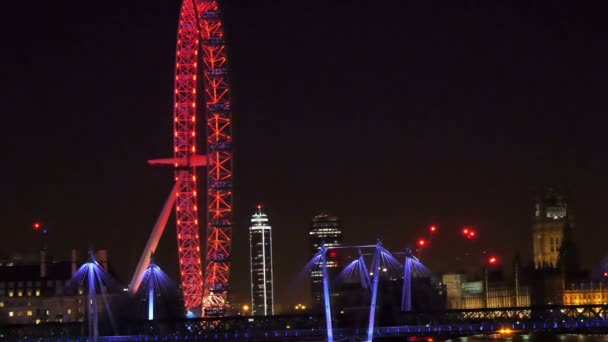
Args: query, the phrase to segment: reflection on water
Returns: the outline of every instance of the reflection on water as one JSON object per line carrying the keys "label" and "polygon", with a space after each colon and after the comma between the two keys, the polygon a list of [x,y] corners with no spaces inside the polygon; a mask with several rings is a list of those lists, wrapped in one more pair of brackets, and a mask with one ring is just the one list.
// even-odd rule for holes
{"label": "reflection on water", "polygon": [[591,334],[587,335],[571,334],[557,334],[545,333],[523,334],[518,334],[514,333],[512,334],[478,335],[445,340],[445,342],[487,342],[492,341],[499,342],[503,341],[514,342],[608,342],[608,335],[595,335]]}

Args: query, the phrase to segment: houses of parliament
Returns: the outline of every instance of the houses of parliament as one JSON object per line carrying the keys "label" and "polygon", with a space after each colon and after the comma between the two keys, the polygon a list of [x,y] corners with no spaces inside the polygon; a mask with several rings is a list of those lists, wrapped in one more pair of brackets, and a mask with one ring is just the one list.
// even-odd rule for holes
{"label": "houses of parliament", "polygon": [[469,279],[467,274],[459,273],[444,274],[442,279],[446,292],[446,304],[449,309],[495,308],[558,304],[567,305],[608,304],[608,283],[603,275],[593,275],[580,269],[579,262],[579,254],[573,236],[575,225],[573,210],[569,207],[567,197],[556,189],[548,189],[544,194],[536,199],[531,230],[533,260],[528,266],[522,266],[519,259],[515,258],[510,279],[505,279],[500,271],[485,268],[480,279]]}

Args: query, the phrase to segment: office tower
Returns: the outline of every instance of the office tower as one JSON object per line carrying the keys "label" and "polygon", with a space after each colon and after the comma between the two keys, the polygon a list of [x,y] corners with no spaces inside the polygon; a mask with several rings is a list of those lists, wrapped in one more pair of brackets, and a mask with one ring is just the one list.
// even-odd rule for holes
{"label": "office tower", "polygon": [[[320,249],[324,245],[328,247],[342,246],[342,234],[340,221],[337,217],[329,215],[325,213],[321,213],[312,219],[312,224],[309,234],[310,240],[311,256],[314,256]],[[311,275],[311,290],[313,307],[320,308],[322,303],[323,283],[320,263],[313,268]],[[330,278],[335,279],[341,266],[339,254],[336,250],[330,250],[327,255],[327,267]]]}
{"label": "office tower", "polygon": [[252,299],[251,311],[252,315],[274,315],[273,277],[272,246],[271,228],[267,215],[262,211],[262,207],[258,205],[256,210],[251,219],[251,225],[249,229],[250,245],[250,263],[251,285],[251,301]]}

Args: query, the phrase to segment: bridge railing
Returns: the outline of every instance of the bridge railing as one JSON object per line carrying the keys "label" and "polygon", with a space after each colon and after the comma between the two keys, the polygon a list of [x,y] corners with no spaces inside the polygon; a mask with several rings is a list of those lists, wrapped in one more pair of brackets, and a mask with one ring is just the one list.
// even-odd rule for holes
{"label": "bridge railing", "polygon": [[435,324],[448,324],[462,322],[478,323],[490,321],[497,321],[506,322],[528,320],[541,321],[554,321],[578,319],[588,320],[589,319],[598,319],[602,320],[608,318],[608,305],[586,305],[572,306],[550,305],[552,306],[532,307],[516,307],[494,308],[472,309],[448,310],[429,312],[418,312],[402,313],[398,318],[399,324],[408,325]]}

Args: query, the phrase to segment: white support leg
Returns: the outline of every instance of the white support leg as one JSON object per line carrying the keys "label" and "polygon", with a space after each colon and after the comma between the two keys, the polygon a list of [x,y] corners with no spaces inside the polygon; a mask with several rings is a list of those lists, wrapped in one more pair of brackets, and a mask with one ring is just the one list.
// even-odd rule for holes
{"label": "white support leg", "polygon": [[176,182],[155,224],[142,254],[137,265],[129,286],[129,293],[134,294],[137,292],[142,281],[146,270],[150,262],[150,256],[156,249],[163,233],[172,210],[173,209],[179,187],[179,182]]}

